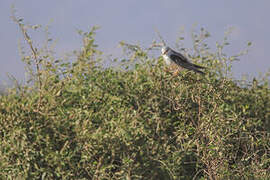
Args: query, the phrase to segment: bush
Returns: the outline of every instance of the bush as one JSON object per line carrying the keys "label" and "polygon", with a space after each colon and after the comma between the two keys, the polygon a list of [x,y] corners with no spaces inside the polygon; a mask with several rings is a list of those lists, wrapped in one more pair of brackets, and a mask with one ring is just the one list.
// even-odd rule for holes
{"label": "bush", "polygon": [[241,85],[229,76],[231,64],[237,56],[228,57],[220,52],[226,44],[226,37],[224,42],[218,45],[218,53],[211,53],[204,40],[208,33],[202,28],[200,36],[195,36],[194,44],[197,50],[194,60],[208,67],[206,76],[197,75],[192,72],[182,72],[178,77],[172,77],[170,73],[165,72],[162,59],[152,59],[146,51],[139,47],[122,43],[127,52],[124,62],[117,62],[121,67],[104,68],[102,64],[107,61],[102,59],[94,41],[95,28],[88,33],[80,32],[84,40],[84,46],[81,51],[76,52],[76,61],[72,62],[59,59],[55,60],[50,51],[43,51],[35,48],[32,42],[29,43],[29,36],[22,21],[14,18],[21,28],[31,49],[32,56],[23,55],[23,60],[28,62],[29,75],[29,84],[10,91],[8,95],[0,97],[0,178],[6,179],[143,179],[270,179],[270,113],[270,96],[268,80],[254,80]]}

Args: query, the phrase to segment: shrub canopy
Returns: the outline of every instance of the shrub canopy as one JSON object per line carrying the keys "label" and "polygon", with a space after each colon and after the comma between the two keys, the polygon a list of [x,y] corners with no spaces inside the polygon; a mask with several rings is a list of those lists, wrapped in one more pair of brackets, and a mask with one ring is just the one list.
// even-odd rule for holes
{"label": "shrub canopy", "polygon": [[[192,60],[207,67],[207,74],[203,76],[191,72],[183,71],[176,78],[164,70],[164,65],[161,58],[151,58],[149,52],[138,46],[121,43],[127,51],[124,59],[115,63],[122,68],[113,67],[104,68],[107,59],[101,56],[94,42],[94,35],[95,29],[88,33],[80,32],[85,42],[82,50],[75,52],[76,60],[72,62],[54,58],[50,51],[42,49],[31,50],[37,57],[24,55],[23,60],[27,62],[30,85],[19,86],[0,98],[0,179],[7,179],[21,178],[26,179],[243,179],[270,179],[270,95],[267,77],[265,81],[255,79],[251,82],[247,81],[243,84],[237,82],[229,75],[232,62],[237,56],[228,57],[220,52],[226,44],[226,37],[223,44],[218,44],[218,51],[213,53],[205,44],[204,38],[208,37],[206,32],[203,28],[200,33],[206,36],[195,36],[194,46],[197,50]],[[27,33],[21,21],[17,21],[25,34]]]}

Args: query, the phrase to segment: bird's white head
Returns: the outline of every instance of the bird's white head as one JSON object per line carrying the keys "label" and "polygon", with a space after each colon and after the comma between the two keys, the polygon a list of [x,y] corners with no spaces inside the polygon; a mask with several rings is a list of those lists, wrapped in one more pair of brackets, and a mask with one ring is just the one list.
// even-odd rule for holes
{"label": "bird's white head", "polygon": [[171,49],[169,47],[165,46],[163,46],[161,50],[162,55],[164,55]]}

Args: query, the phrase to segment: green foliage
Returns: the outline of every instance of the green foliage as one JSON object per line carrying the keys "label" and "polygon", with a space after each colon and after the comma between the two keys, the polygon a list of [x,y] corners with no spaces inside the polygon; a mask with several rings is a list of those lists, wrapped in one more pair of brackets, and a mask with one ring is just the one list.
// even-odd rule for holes
{"label": "green foliage", "polygon": [[[78,31],[83,37],[84,45],[82,50],[76,52],[76,61],[72,62],[59,59],[55,60],[50,51],[45,51],[45,55],[36,49],[39,70],[32,66],[33,83],[10,91],[8,95],[0,97],[0,179],[7,179],[187,179],[270,179],[270,169],[270,95],[268,82],[255,80],[251,83],[247,82],[241,86],[228,76],[229,65],[233,59],[224,55],[221,51],[227,43],[219,44],[218,52],[211,52],[206,45],[196,44],[198,53],[193,59],[209,68],[205,77],[189,72],[182,72],[179,76],[175,77],[164,71],[164,66],[161,59],[151,59],[147,52],[138,46],[131,46],[121,43],[130,52],[126,55],[127,62],[117,64],[128,69],[112,67],[104,69],[101,64],[107,62],[101,58],[94,41],[95,28],[88,33]],[[202,29],[201,33],[206,35],[201,37],[209,37],[209,33]],[[198,41],[194,36],[194,43],[205,43],[203,39]],[[28,61],[35,63],[35,58]]]}

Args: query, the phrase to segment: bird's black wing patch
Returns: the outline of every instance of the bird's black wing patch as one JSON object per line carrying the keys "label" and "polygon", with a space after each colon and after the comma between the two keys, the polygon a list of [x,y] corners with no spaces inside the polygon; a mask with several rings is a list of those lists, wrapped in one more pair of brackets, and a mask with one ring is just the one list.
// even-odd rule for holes
{"label": "bird's black wing patch", "polygon": [[205,67],[191,63],[188,59],[189,58],[187,58],[183,55],[182,54],[175,51],[172,51],[175,53],[170,56],[170,57],[176,64],[180,65],[180,66],[184,64],[188,65],[192,65],[193,67],[201,69],[205,69]]}
{"label": "bird's black wing patch", "polygon": [[[170,55],[171,60],[176,64],[179,66],[180,66],[189,70],[191,70],[201,74],[203,74],[205,73],[201,71],[197,68],[202,68],[204,67],[200,66],[190,63],[183,55],[181,56],[176,55],[172,54],[173,55]],[[182,58],[183,57],[185,58]]]}
{"label": "bird's black wing patch", "polygon": [[171,56],[170,54],[170,59],[175,63],[180,66],[183,66],[185,64],[189,64],[189,60],[188,62],[187,58],[185,58],[182,54],[181,56],[172,54]]}
{"label": "bird's black wing patch", "polygon": [[174,55],[174,56],[178,56],[179,58],[177,59],[179,59],[183,62],[189,63],[188,57],[187,59],[183,54],[182,56],[182,54],[177,52],[173,50],[172,51]]}

